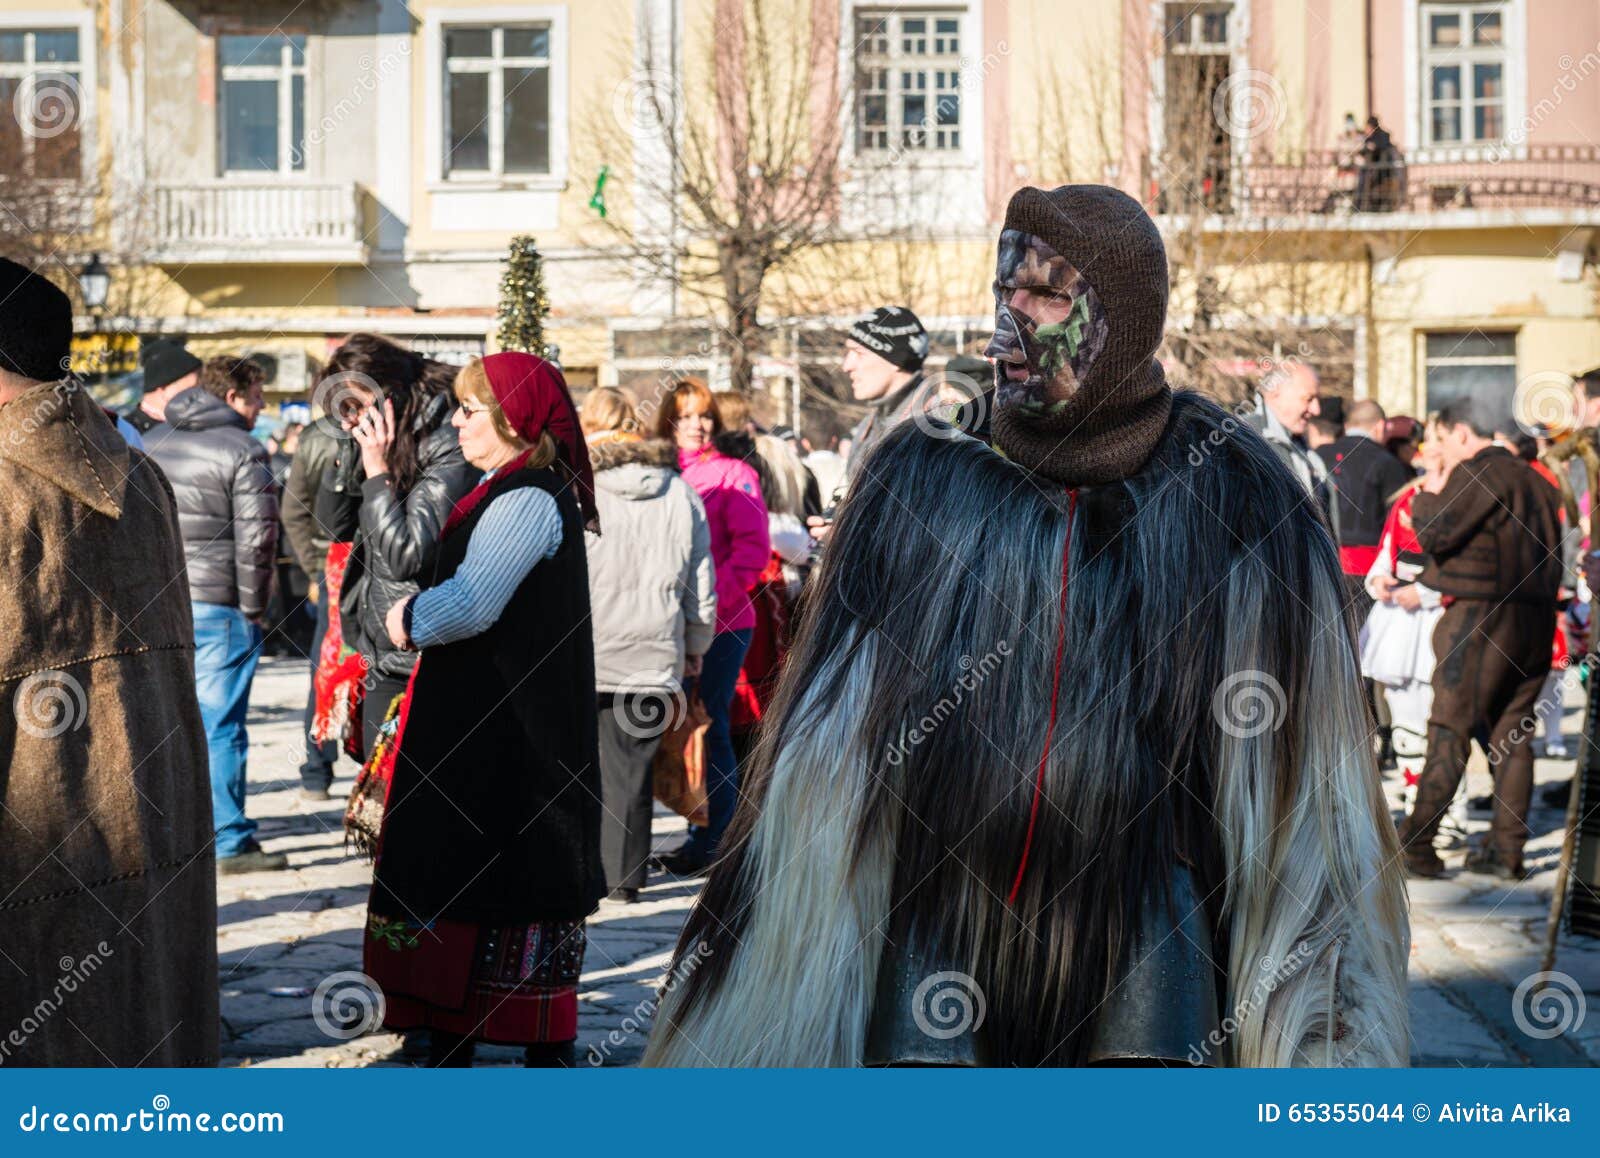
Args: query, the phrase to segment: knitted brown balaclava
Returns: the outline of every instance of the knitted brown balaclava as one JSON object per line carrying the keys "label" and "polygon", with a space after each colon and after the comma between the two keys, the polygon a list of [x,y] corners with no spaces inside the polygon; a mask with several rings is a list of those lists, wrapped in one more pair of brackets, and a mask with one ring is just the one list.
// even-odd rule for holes
{"label": "knitted brown balaclava", "polygon": [[1135,200],[1109,186],[1077,185],[1053,189],[1021,188],[1009,202],[999,247],[995,286],[997,312],[995,337],[985,352],[995,360],[996,387],[992,428],[995,444],[1018,464],[1066,486],[1105,484],[1129,477],[1148,460],[1167,423],[1172,397],[1155,354],[1163,335],[1168,289],[1165,249],[1154,224]]}

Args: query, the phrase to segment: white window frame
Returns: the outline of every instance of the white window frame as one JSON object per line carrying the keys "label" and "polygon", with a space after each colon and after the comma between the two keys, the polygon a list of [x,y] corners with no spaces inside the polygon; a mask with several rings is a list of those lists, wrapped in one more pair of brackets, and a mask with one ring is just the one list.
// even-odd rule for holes
{"label": "white window frame", "polygon": [[[424,47],[425,183],[435,191],[468,188],[546,190],[564,190],[568,179],[568,131],[569,109],[568,78],[569,15],[566,6],[534,5],[513,7],[431,8],[425,15],[423,25]],[[485,27],[492,29],[544,25],[548,27],[549,138],[550,172],[538,174],[500,174],[491,170],[449,174],[445,168],[447,99],[446,84],[445,32],[450,29]],[[499,161],[494,147],[500,133],[491,120],[491,164]],[[491,109],[496,84],[491,75]],[[496,72],[504,62],[495,63]]]}
{"label": "white window frame", "polygon": [[[0,65],[0,75],[17,76],[24,74],[16,70],[74,73],[78,88],[78,127],[81,174],[85,180],[96,171],[97,69],[98,46],[94,11],[72,12],[29,10],[0,13],[0,31],[25,33],[71,31],[77,33],[79,59],[75,69],[56,65],[40,69],[32,65]],[[31,152],[31,146],[25,136],[24,152]]]}
{"label": "white window frame", "polygon": [[[1460,326],[1424,329],[1417,332],[1422,364],[1421,391],[1425,408],[1430,411],[1438,408],[1429,396],[1429,372],[1433,367],[1470,366],[1508,367],[1514,383],[1517,377],[1517,353],[1520,342],[1520,330],[1500,327]],[[1511,337],[1511,354],[1430,357],[1427,352],[1428,338],[1438,336],[1479,333],[1487,337]]]}
{"label": "white window frame", "polygon": [[[1527,157],[1526,141],[1515,131],[1524,124],[1526,102],[1527,0],[1403,0],[1403,52],[1405,64],[1405,143],[1408,164],[1489,160],[1520,159]],[[1503,66],[1503,137],[1495,141],[1432,144],[1427,91],[1430,64],[1452,56],[1469,67],[1475,50],[1432,50],[1427,46],[1426,13],[1452,7],[1471,9],[1501,8],[1503,46],[1497,51]],[[1470,75],[1464,75],[1462,98],[1463,118],[1471,117]],[[1464,133],[1471,126],[1463,121]]]}
{"label": "white window frame", "polygon": [[[1166,3],[1162,4],[1158,12],[1158,31],[1166,52],[1176,55],[1231,55],[1234,42],[1233,26],[1238,15],[1235,5],[1227,0],[1213,0],[1215,2],[1184,4],[1191,39],[1179,45],[1166,40],[1167,21],[1166,16]],[[1206,41],[1201,38],[1204,30],[1204,17],[1219,13],[1226,15],[1226,35],[1222,41]]]}
{"label": "white window frame", "polygon": [[[1147,12],[1162,49],[1149,55],[1147,74],[1151,97],[1146,106],[1146,127],[1149,155],[1152,161],[1162,157],[1166,148],[1166,9],[1168,0],[1149,0]],[[1177,52],[1189,54],[1228,55],[1230,75],[1239,75],[1251,68],[1248,51],[1253,19],[1252,0],[1229,0],[1226,46],[1192,44],[1178,47]],[[1235,172],[1243,173],[1248,160],[1248,139],[1235,139],[1232,147]],[[1219,4],[1196,4],[1197,9],[1224,6]]]}
{"label": "white window frame", "polygon": [[[309,105],[311,97],[309,75],[311,46],[309,34],[302,30],[273,29],[267,32],[237,31],[224,28],[215,33],[217,70],[217,172],[223,178],[234,181],[260,180],[270,177],[301,179],[307,176],[308,160],[303,139],[300,148],[301,166],[294,167],[295,145],[293,138],[293,79],[298,76],[302,82],[301,126],[303,136],[311,124]],[[227,169],[227,82],[232,81],[263,81],[276,81],[278,90],[278,164],[276,169]],[[222,58],[222,39],[226,36],[283,36],[277,65],[224,65]],[[294,64],[291,40],[294,36],[301,40],[301,62]]]}
{"label": "white window frame", "polygon": [[[968,0],[964,3],[924,3],[907,12],[887,0],[840,0],[840,35],[838,73],[842,96],[839,123],[842,134],[841,160],[848,166],[857,163],[863,166],[893,166],[899,161],[908,161],[916,170],[969,170],[981,176],[984,155],[986,55],[1001,50],[989,47],[985,39],[985,0]],[[855,33],[857,14],[870,11],[882,11],[898,16],[958,17],[961,22],[958,32],[961,48],[953,64],[960,73],[960,147],[956,149],[908,149],[897,147],[892,136],[888,148],[862,150],[857,147],[857,110]],[[927,34],[930,40],[935,34],[931,29]]]}
{"label": "white window frame", "polygon": [[[907,10],[887,5],[880,7],[864,4],[852,12],[852,78],[855,83],[855,98],[851,112],[853,137],[858,154],[864,157],[915,154],[920,160],[962,156],[962,140],[970,121],[963,63],[972,56],[963,56],[961,48],[979,42],[972,37],[968,11],[963,9],[931,7]],[[863,72],[861,42],[856,37],[857,23],[868,15],[889,21],[884,37],[888,51],[873,56],[874,68],[885,72],[888,83],[882,93],[886,104],[885,145],[860,146],[861,105],[865,94],[858,83]],[[905,73],[915,71],[934,81],[933,87],[921,91],[925,101],[925,113],[921,128],[908,130],[902,119]],[[936,121],[939,100],[938,73],[953,73],[960,107],[955,126],[940,127]],[[947,33],[938,32],[936,21],[956,20],[955,51],[938,52]],[[920,131],[936,142],[941,133],[954,134],[949,144],[907,144],[906,131]],[[920,34],[905,30],[906,20],[924,20],[928,24]],[[908,52],[906,42],[914,36],[919,44]]]}

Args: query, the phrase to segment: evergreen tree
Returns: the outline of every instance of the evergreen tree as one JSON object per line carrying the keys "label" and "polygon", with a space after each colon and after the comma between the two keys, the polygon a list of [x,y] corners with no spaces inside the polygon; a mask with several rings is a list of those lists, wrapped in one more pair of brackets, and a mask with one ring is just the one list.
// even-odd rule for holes
{"label": "evergreen tree", "polygon": [[512,238],[506,269],[502,275],[498,323],[498,341],[501,350],[529,352],[545,357],[544,320],[549,311],[549,301],[543,275],[542,258],[532,236],[523,235]]}

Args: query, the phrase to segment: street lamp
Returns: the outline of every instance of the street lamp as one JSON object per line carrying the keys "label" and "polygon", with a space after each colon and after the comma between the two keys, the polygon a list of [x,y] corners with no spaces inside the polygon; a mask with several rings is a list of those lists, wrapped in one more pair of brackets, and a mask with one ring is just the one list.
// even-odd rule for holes
{"label": "street lamp", "polygon": [[87,309],[93,314],[97,314],[105,305],[108,297],[110,284],[110,272],[102,262],[98,253],[94,253],[78,275],[81,294]]}
{"label": "street lamp", "polygon": [[[80,292],[91,319],[91,333],[98,335],[100,331],[100,317],[108,299],[110,280],[110,273],[96,252],[78,273]],[[109,363],[109,350],[94,350],[91,356],[99,360],[99,368],[92,376],[94,382],[104,381],[105,368]]]}

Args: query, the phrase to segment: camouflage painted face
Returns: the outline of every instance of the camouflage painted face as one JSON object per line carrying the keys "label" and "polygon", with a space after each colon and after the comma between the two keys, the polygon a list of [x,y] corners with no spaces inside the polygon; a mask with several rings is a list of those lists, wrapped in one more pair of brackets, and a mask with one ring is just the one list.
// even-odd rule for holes
{"label": "camouflage painted face", "polygon": [[1065,405],[1083,384],[1107,341],[1108,321],[1097,295],[1086,279],[1069,261],[1036,236],[1008,228],[1000,237],[995,283],[996,325],[994,337],[984,353],[996,362],[996,406],[1017,406],[1046,414]]}

